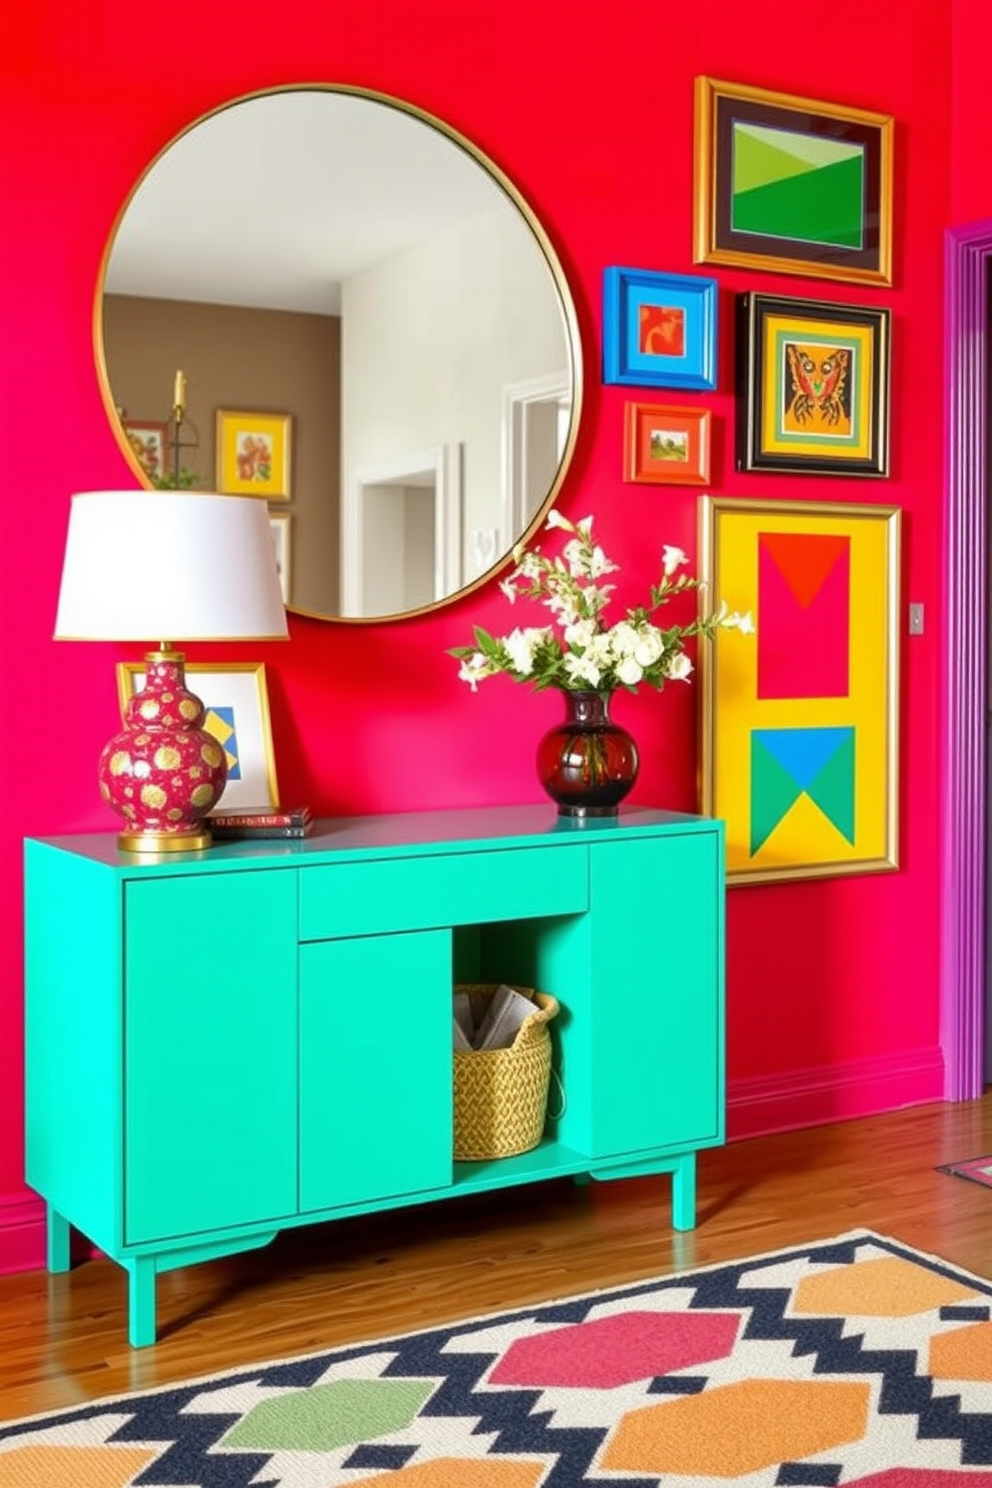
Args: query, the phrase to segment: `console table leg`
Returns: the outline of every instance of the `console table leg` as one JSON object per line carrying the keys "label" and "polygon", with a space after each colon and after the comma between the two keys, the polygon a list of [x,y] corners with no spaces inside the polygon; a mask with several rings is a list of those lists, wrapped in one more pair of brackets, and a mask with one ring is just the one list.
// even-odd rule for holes
{"label": "console table leg", "polygon": [[46,1205],[47,1265],[49,1273],[63,1273],[70,1271],[70,1244],[71,1228],[69,1222],[50,1205]]}
{"label": "console table leg", "polygon": [[696,1156],[694,1152],[679,1157],[673,1170],[672,1181],[672,1217],[673,1227],[677,1230],[689,1230],[694,1228],[696,1223]]}
{"label": "console table leg", "polygon": [[129,1343],[136,1348],[154,1344],[156,1340],[156,1270],[154,1257],[130,1258],[126,1264],[129,1277],[128,1303],[129,1307]]}

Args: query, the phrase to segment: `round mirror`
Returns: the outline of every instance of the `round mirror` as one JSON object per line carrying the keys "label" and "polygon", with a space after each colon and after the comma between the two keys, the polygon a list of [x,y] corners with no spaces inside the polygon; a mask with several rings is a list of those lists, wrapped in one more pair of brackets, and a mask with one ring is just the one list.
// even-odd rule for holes
{"label": "round mirror", "polygon": [[423,612],[482,583],[540,523],[562,480],[576,440],[581,398],[581,354],[573,305],[561,266],[537,218],[502,172],[469,142],[419,109],[363,89],[309,86],[269,91],[235,101],[195,122],[154,160],[123,207],[107,248],[94,321],[103,395],[124,453],[143,484],[249,494],[268,503],[287,606],[312,617],[361,621]]}

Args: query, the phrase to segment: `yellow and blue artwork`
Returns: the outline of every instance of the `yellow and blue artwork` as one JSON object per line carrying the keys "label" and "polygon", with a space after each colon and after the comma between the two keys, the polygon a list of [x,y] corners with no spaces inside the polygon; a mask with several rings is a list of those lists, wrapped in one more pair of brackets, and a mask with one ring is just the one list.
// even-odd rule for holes
{"label": "yellow and blue artwork", "polygon": [[708,596],[755,617],[754,644],[735,634],[719,632],[702,654],[702,809],[726,821],[728,882],[742,882],[878,871],[897,867],[898,797],[898,594],[900,515],[897,508],[842,504],[706,499],[701,504],[703,566]]}

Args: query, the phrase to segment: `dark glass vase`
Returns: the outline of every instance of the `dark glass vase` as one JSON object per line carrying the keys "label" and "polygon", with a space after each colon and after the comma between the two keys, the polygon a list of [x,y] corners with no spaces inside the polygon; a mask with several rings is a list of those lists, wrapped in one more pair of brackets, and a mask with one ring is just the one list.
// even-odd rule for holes
{"label": "dark glass vase", "polygon": [[543,788],[557,804],[560,816],[599,817],[616,815],[620,801],[628,794],[636,781],[639,764],[637,748],[631,735],[609,718],[610,693],[562,690],[566,719],[547,732],[539,743],[537,753],[537,773]]}

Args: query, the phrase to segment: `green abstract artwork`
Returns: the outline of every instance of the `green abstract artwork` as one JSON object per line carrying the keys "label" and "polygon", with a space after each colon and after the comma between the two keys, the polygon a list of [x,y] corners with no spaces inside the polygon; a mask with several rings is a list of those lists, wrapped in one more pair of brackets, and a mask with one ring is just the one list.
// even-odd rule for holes
{"label": "green abstract artwork", "polygon": [[865,202],[865,149],[859,144],[736,120],[732,132],[731,197],[731,224],[733,231],[852,249],[862,249]]}

